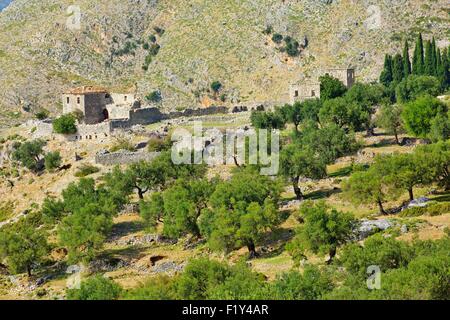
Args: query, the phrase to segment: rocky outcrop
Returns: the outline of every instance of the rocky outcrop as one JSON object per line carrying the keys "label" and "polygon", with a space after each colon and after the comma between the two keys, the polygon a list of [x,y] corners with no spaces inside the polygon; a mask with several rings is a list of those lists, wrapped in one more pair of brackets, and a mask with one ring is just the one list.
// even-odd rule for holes
{"label": "rocky outcrop", "polygon": [[380,231],[384,231],[394,226],[394,225],[390,220],[386,219],[381,219],[377,220],[362,220],[358,227],[355,229],[354,234],[357,240],[363,240],[373,234]]}

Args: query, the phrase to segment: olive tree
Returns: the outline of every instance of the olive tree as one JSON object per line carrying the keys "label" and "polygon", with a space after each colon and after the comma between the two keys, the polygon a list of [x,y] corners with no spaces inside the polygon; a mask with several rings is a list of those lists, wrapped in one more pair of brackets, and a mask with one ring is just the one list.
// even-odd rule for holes
{"label": "olive tree", "polygon": [[230,180],[219,183],[210,198],[209,204],[208,208],[204,210],[200,218],[200,232],[207,238],[208,242],[212,249],[221,250],[228,252],[239,247],[246,246],[250,253],[250,257],[256,256],[256,245],[266,231],[273,229],[280,223],[280,218],[278,212],[278,201],[281,190],[280,184],[265,176],[259,175],[258,171],[251,168],[244,168],[237,171]]}
{"label": "olive tree", "polygon": [[288,244],[287,249],[297,262],[306,256],[307,251],[317,254],[328,254],[329,258],[328,262],[330,263],[336,255],[337,248],[351,239],[352,230],[355,223],[355,219],[352,214],[348,213],[340,212],[335,209],[330,207],[322,201],[317,203],[309,202],[305,202],[300,208],[299,213],[305,223],[297,229],[295,238]]}

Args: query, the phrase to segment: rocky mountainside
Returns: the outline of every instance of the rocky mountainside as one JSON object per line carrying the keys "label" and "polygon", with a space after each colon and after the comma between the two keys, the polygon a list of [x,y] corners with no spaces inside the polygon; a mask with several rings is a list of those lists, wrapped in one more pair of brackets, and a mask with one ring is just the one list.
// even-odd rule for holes
{"label": "rocky mountainside", "polygon": [[[448,45],[450,37],[450,5],[448,0],[230,0],[109,0],[101,1],[79,0],[14,0],[0,15],[0,126],[11,125],[31,116],[34,111],[42,107],[57,113],[60,109],[60,95],[63,90],[73,86],[91,84],[113,87],[117,90],[136,90],[141,97],[158,89],[162,94],[161,109],[177,109],[214,103],[243,104],[266,101],[281,102],[286,101],[289,84],[304,78],[314,77],[326,68],[352,66],[357,67],[357,75],[360,80],[369,81],[377,78],[385,53],[399,51],[405,38],[412,39],[421,31],[425,38],[435,36],[440,46]],[[299,54],[291,58],[271,37],[276,33],[290,37],[300,44]],[[220,98],[207,91],[213,81],[220,81],[223,86],[220,96],[225,102],[212,100]]]}

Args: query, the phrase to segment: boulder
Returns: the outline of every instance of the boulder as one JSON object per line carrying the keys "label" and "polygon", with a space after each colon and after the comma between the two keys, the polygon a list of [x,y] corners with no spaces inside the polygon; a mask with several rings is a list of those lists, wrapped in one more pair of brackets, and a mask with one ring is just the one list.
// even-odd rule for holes
{"label": "boulder", "polygon": [[420,207],[424,207],[428,206],[428,201],[429,203],[430,199],[425,197],[421,197],[419,198],[418,198],[409,202],[409,204],[405,207],[407,208]]}
{"label": "boulder", "polygon": [[393,227],[393,223],[390,221],[386,219],[380,219],[378,220],[362,220],[360,224],[356,230],[355,231],[355,236],[358,241],[363,240],[373,234],[379,231],[383,231]]}
{"label": "boulder", "polygon": [[404,234],[408,232],[408,227],[406,225],[402,225],[400,230],[402,234]]}
{"label": "boulder", "polygon": [[171,274],[182,271],[184,268],[184,264],[176,264],[175,262],[171,261],[166,261],[168,262],[163,262],[155,265],[152,270],[153,272],[158,273],[167,273]]}

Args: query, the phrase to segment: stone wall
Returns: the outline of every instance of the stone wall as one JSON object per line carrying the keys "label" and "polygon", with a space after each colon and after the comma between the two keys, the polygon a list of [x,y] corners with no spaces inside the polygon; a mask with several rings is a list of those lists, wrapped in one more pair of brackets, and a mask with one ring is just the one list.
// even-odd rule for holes
{"label": "stone wall", "polygon": [[122,105],[118,106],[118,105],[111,104],[106,106],[106,108],[108,112],[108,118],[111,120],[128,119],[130,114],[131,105]]}
{"label": "stone wall", "polygon": [[126,164],[130,164],[142,161],[151,161],[157,157],[161,153],[157,152],[135,152],[121,151],[113,153],[109,153],[108,151],[98,152],[95,158],[96,163],[101,165],[110,166]]}
{"label": "stone wall", "polygon": [[207,115],[220,114],[224,114],[229,113],[230,110],[226,107],[217,107],[213,107],[194,109],[187,109],[183,111],[179,111],[167,113],[162,113],[159,109],[154,107],[150,107],[138,109],[131,109],[129,113],[129,119],[116,119],[112,121],[112,125],[113,129],[123,129],[128,128],[135,125],[146,125],[166,120],[174,119],[184,117],[203,116]]}
{"label": "stone wall", "polygon": [[135,95],[132,93],[110,93],[110,97],[108,103],[108,104],[121,105],[131,105],[136,99]]}
{"label": "stone wall", "polygon": [[78,124],[77,127],[78,130],[76,134],[72,135],[66,135],[66,139],[70,141],[94,140],[107,138],[111,135],[112,131],[112,126],[111,122],[107,121],[97,124],[90,125],[82,124]]}
{"label": "stone wall", "polygon": [[176,112],[171,112],[167,115],[167,119],[173,119],[181,117],[203,116],[208,115],[229,113],[229,108],[222,106],[212,106],[207,108],[191,109],[185,109],[184,111]]}
{"label": "stone wall", "polygon": [[130,126],[137,125],[145,125],[154,123],[167,119],[167,116],[161,112],[158,108],[152,107],[147,108],[137,109],[130,110],[129,117],[128,125]]}

